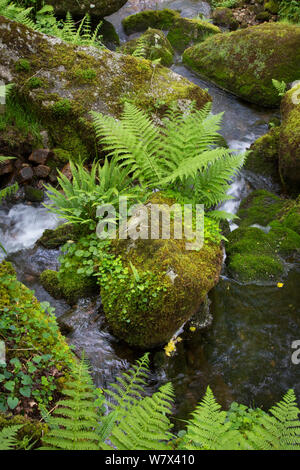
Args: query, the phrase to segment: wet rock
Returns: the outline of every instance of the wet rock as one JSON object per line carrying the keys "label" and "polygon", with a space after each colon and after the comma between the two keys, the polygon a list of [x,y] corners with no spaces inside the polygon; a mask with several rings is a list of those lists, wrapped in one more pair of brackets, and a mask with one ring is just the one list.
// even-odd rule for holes
{"label": "wet rock", "polygon": [[69,223],[60,226],[55,229],[51,230],[45,230],[42,236],[38,241],[38,243],[48,249],[53,249],[58,248],[63,245],[69,240],[76,241],[79,237],[81,229]]}
{"label": "wet rock", "polygon": [[251,146],[244,168],[253,172],[267,177],[271,177],[274,182],[279,183],[281,182],[279,174],[278,162],[279,160],[279,147],[280,127],[275,127],[266,134],[255,141]]}
{"label": "wet rock", "polygon": [[32,168],[29,166],[25,166],[21,168],[18,173],[18,178],[21,183],[29,181],[33,178],[34,174]]}
{"label": "wet rock", "polygon": [[10,160],[6,160],[8,161],[0,162],[0,176],[1,176],[12,173],[14,171],[14,167],[12,161]]}
{"label": "wet rock", "polygon": [[231,9],[227,8],[216,8],[213,12],[212,17],[214,24],[227,27],[231,30],[235,30],[239,27],[239,23],[235,18],[233,14]]}
{"label": "wet rock", "polygon": [[269,107],[276,106],[281,102],[277,91],[272,83],[272,79],[288,82],[299,79],[300,61],[300,30],[298,26],[279,23],[265,23],[258,26],[250,27],[230,33],[218,34],[207,39],[204,43],[191,47],[185,51],[183,57],[184,63],[207,79],[211,80],[219,86],[241,97],[250,102]]}
{"label": "wet rock", "polygon": [[49,167],[45,165],[38,165],[38,166],[34,168],[34,174],[39,178],[41,178],[46,179],[49,175],[51,170],[50,167]]}
{"label": "wet rock", "polygon": [[29,158],[29,161],[35,163],[39,165],[45,165],[48,159],[49,158],[53,155],[51,151],[48,149],[35,149],[31,154]]}
{"label": "wet rock", "polygon": [[44,199],[44,192],[41,190],[33,187],[29,185],[26,185],[24,189],[25,191],[25,196],[27,201],[34,202],[42,202]]}

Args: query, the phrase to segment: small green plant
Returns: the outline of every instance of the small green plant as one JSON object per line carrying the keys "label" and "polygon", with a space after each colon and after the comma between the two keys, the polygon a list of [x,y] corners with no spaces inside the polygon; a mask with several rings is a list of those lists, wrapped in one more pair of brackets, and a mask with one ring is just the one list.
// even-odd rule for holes
{"label": "small green plant", "polygon": [[276,90],[277,90],[278,94],[280,97],[284,96],[287,90],[287,84],[283,81],[281,82],[275,79],[272,79],[272,83]]}

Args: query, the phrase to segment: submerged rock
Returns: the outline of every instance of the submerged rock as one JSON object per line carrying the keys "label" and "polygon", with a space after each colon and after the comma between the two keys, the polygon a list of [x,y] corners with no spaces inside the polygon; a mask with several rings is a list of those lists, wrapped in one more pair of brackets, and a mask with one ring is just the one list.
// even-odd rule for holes
{"label": "submerged rock", "polygon": [[[299,194],[300,186],[300,83],[286,93],[282,101],[281,105],[282,123],[280,132],[279,153],[279,167],[280,173],[287,190],[293,194]],[[298,78],[300,78],[300,67],[298,71],[299,75]]]}
{"label": "submerged rock", "polygon": [[[1,17],[0,24],[0,78],[6,83],[11,82],[15,83],[17,92],[25,98],[27,108],[32,110],[48,132],[51,148],[59,148],[70,152],[74,159],[78,156],[85,157],[95,152],[95,136],[89,113],[92,110],[117,117],[121,112],[124,100],[129,99],[138,106],[158,114],[164,111],[171,102],[181,100],[188,103],[195,100],[199,108],[212,99],[209,94],[179,75],[159,65],[155,66],[149,61],[115,53],[108,50],[74,46],[63,42],[58,39],[41,34],[13,21]],[[34,74],[35,80],[35,87],[31,88],[30,79]]]}
{"label": "submerged rock", "polygon": [[[113,332],[117,337],[126,341],[129,345],[145,349],[153,348],[168,342],[177,330],[193,315],[199,311],[201,305],[206,298],[206,294],[213,288],[218,281],[221,268],[223,255],[220,245],[210,243],[204,244],[203,248],[198,251],[192,251],[186,250],[186,240],[164,239],[113,240],[112,252],[118,261],[116,274],[108,274],[105,282],[101,283],[101,297],[106,318]],[[156,195],[148,205],[149,211],[152,203],[172,205],[172,200]]]}
{"label": "submerged rock", "polygon": [[151,60],[151,61],[160,59],[161,64],[168,67],[172,65],[173,61],[174,52],[170,43],[162,31],[155,29],[149,28],[146,32],[136,39],[131,40],[126,43],[120,48],[120,52],[127,54],[139,54],[145,58]]}
{"label": "submerged rock", "polygon": [[272,79],[289,82],[299,79],[300,61],[300,26],[277,23],[265,23],[230,33],[217,34],[198,45],[193,46],[185,51],[183,57],[184,63],[207,79],[212,81],[219,86],[239,96],[252,103],[271,107],[280,104],[280,98],[277,91],[272,83]]}

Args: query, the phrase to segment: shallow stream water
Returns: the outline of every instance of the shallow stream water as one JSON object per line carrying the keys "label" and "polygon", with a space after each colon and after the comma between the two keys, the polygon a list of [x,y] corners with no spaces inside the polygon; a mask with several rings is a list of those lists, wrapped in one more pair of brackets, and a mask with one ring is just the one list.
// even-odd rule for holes
{"label": "shallow stream water", "polygon": [[[157,386],[169,380],[173,383],[176,395],[176,418],[185,418],[204,394],[206,387],[210,385],[219,401],[226,407],[233,399],[247,404],[268,408],[290,388],[294,389],[300,401],[300,365],[293,365],[291,359],[292,352],[291,343],[300,339],[300,267],[293,266],[283,281],[284,286],[251,284],[242,285],[227,277],[225,269],[219,284],[210,293],[210,313],[213,318],[212,325],[207,330],[187,331],[181,334],[182,340],[174,356],[169,358],[160,350],[151,353],[151,377],[149,391],[155,390]],[[58,317],[63,316],[73,330],[68,336],[78,351],[85,349],[92,366],[95,383],[99,386],[106,386],[121,371],[127,368],[140,354],[117,340],[108,331],[101,309],[101,302],[89,299],[81,300],[76,309],[68,313],[70,307],[63,301],[54,300],[39,284],[38,276],[45,269],[57,269],[59,252],[34,246],[45,228],[54,228],[59,221],[40,206],[18,204],[11,208],[4,206],[0,207],[0,238],[9,253],[8,257],[15,265],[20,280],[34,290],[39,300],[48,300],[55,309]],[[233,96],[202,80],[183,66],[179,59],[173,67],[174,71],[186,77],[203,88],[208,88],[213,98],[213,113],[225,111],[222,132],[231,149],[244,150],[257,138],[266,132],[269,119],[276,111],[270,111],[251,106]],[[188,0],[159,2],[130,0],[119,12],[109,18],[121,33],[121,19],[129,14],[151,7],[167,6],[182,10],[182,15],[192,17],[200,12],[208,16],[210,9],[206,2]],[[270,181],[244,172],[232,185],[230,191],[235,198],[222,207],[235,213],[242,198],[254,188],[273,188]]]}

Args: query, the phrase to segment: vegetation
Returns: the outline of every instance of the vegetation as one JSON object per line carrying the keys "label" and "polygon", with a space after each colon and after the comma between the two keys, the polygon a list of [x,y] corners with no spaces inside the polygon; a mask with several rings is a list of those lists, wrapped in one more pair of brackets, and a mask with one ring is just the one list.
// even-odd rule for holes
{"label": "vegetation", "polygon": [[[96,390],[92,384],[86,365],[82,361],[75,369],[71,381],[67,383],[64,392],[65,398],[59,402],[52,416],[47,419],[49,430],[43,438],[43,449],[54,450],[108,450],[112,448],[116,450],[245,450],[279,450],[300,449],[300,426],[298,418],[300,411],[297,407],[295,393],[291,389],[276,406],[271,408],[269,414],[264,412],[233,404],[228,412],[222,411],[209,386],[204,397],[187,423],[187,428],[176,436],[172,431],[172,427],[169,417],[173,400],[173,392],[171,384],[164,385],[150,397],[143,394],[148,371],[149,361],[147,354],[130,370],[119,377],[117,382],[107,391],[105,396],[101,390]],[[12,448],[16,442],[17,427],[4,428],[0,434],[0,449]],[[106,406],[110,411],[105,414]],[[241,421],[241,416],[248,417]]]}

